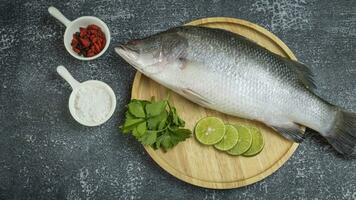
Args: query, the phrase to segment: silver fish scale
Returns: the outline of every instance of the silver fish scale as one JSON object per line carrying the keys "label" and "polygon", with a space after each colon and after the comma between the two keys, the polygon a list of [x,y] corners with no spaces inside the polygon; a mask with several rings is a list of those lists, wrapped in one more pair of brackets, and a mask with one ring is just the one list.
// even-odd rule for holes
{"label": "silver fish scale", "polygon": [[334,108],[312,93],[300,82],[297,74],[283,59],[243,37],[225,31],[191,27],[177,28],[177,33],[187,39],[189,45],[186,51],[186,59],[194,63],[191,69],[187,69],[184,75],[186,84],[193,90],[210,101],[211,105],[203,105],[229,114],[251,119],[259,120],[271,125],[287,124],[293,122],[307,126],[323,133],[330,128],[329,125],[334,119],[335,113]]}

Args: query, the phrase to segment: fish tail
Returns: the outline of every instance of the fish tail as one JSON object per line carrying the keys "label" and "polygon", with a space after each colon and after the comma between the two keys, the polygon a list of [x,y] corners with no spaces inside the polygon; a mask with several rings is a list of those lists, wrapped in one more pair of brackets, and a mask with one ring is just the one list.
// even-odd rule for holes
{"label": "fish tail", "polygon": [[330,130],[326,135],[325,137],[328,141],[337,151],[346,156],[355,156],[356,152],[355,153],[356,143],[356,113],[353,113],[345,111],[339,108],[337,108],[337,112],[334,124]]}

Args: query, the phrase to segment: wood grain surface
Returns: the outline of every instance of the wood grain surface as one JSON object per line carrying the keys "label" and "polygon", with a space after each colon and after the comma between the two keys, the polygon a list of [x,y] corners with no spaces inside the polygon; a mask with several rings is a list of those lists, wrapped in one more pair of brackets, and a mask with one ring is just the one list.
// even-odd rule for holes
{"label": "wood grain surface", "polygon": [[[258,122],[251,121],[227,115],[211,110],[204,108],[185,99],[177,94],[171,92],[170,102],[177,108],[178,112],[186,122],[186,127],[192,129],[198,120],[206,116],[216,116],[223,119],[227,123],[253,124],[261,130],[265,140],[265,146],[262,152],[254,157],[231,156],[217,150],[210,146],[206,146],[199,144],[193,136],[167,152],[146,147],[145,148],[148,153],[159,166],[177,178],[194,185],[209,188],[221,189],[236,188],[254,183],[267,177],[281,167],[288,159],[298,147],[298,143],[293,143],[283,138],[277,133],[270,128]],[[242,35],[255,41],[259,44],[274,52],[291,59],[297,59],[289,48],[279,39],[274,35],[265,29],[253,23],[238,19],[217,17],[219,18],[207,18],[201,19],[188,23],[190,25],[196,25],[209,27],[220,28]],[[165,98],[169,90],[138,72],[137,73],[134,80],[132,91],[132,98],[143,99],[150,99],[153,95],[158,99]]]}

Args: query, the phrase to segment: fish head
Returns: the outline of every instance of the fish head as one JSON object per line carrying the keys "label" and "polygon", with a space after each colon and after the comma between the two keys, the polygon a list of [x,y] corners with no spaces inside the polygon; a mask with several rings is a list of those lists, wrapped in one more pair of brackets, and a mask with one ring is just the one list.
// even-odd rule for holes
{"label": "fish head", "polygon": [[130,41],[125,44],[122,44],[115,48],[116,52],[125,60],[139,71],[147,76],[156,79],[154,80],[161,79],[175,73],[179,70],[179,66],[180,60],[186,55],[184,55],[188,45],[187,40],[176,32],[167,31],[142,39],[134,40]]}

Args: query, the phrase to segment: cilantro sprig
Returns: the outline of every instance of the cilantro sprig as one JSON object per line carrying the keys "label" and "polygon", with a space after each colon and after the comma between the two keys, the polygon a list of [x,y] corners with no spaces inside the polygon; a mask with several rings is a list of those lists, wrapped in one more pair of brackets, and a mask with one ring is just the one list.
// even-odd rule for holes
{"label": "cilantro sprig", "polygon": [[178,116],[176,108],[170,105],[168,99],[157,101],[152,100],[150,101],[144,100],[132,99],[128,105],[127,104],[128,109],[125,114],[125,120],[124,124],[120,127],[123,133],[130,133],[139,141],[144,145],[149,145],[155,149],[161,148],[166,151],[171,148],[178,144],[179,142],[183,141],[191,136],[191,130],[184,128],[185,122]]}

